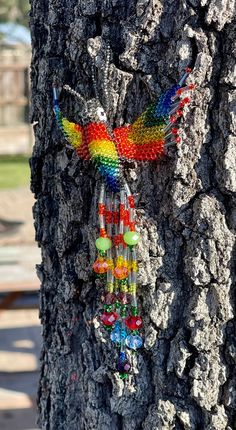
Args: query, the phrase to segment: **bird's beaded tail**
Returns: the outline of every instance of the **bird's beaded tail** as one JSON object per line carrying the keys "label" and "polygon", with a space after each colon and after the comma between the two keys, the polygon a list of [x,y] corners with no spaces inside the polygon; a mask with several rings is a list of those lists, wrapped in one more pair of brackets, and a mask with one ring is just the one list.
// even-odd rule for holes
{"label": "bird's beaded tail", "polygon": [[108,331],[112,342],[119,347],[120,351],[117,366],[121,378],[126,378],[131,369],[131,365],[126,353],[127,349],[136,350],[141,347],[143,342],[138,330],[142,327],[142,320],[139,314],[136,295],[137,283],[137,269],[136,246],[140,240],[140,236],[135,229],[134,211],[135,211],[134,199],[127,184],[125,182],[119,193],[113,193],[102,184],[99,200],[98,210],[100,229],[100,236],[96,241],[96,247],[98,251],[98,257],[92,267],[98,276],[105,277],[104,310],[100,318],[104,328]]}

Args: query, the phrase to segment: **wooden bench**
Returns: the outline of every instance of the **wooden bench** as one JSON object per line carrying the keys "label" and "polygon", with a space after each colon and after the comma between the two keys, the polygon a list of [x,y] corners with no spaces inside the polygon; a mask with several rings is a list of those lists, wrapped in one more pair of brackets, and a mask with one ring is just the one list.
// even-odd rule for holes
{"label": "wooden bench", "polygon": [[[2,297],[0,297],[0,310],[3,310],[11,308],[12,304],[20,297],[25,293],[39,291],[40,285],[39,281],[35,280],[33,281],[24,281],[11,283],[9,282],[4,283],[0,283],[0,294],[4,293],[5,295]],[[18,309],[21,308],[26,308],[25,307],[21,306],[23,307],[17,307]]]}

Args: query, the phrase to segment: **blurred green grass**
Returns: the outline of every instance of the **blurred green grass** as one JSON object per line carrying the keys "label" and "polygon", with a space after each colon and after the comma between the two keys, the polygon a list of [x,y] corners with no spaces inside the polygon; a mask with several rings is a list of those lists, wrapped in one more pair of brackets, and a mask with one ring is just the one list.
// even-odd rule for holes
{"label": "blurred green grass", "polygon": [[25,186],[29,186],[30,181],[30,177],[29,158],[23,155],[14,155],[10,156],[6,155],[7,156],[0,156],[0,189],[5,189],[21,187]]}

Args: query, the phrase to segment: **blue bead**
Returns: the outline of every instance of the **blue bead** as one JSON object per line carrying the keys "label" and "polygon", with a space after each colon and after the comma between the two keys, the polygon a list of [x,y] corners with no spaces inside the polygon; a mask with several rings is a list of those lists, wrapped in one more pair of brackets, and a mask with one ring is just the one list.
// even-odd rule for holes
{"label": "blue bead", "polygon": [[119,356],[119,360],[123,361],[124,360],[126,359],[126,355],[125,352],[120,352]]}
{"label": "blue bead", "polygon": [[128,335],[126,339],[126,345],[131,349],[136,350],[142,347],[143,342],[141,337],[138,335]]}
{"label": "blue bead", "polygon": [[110,338],[112,342],[119,344],[121,341],[121,337],[119,332],[114,330],[113,329],[110,335]]}
{"label": "blue bead", "polygon": [[126,338],[126,332],[125,328],[122,328],[121,331],[121,338],[124,339]]}
{"label": "blue bead", "polygon": [[111,340],[115,343],[121,343],[122,333],[123,328],[122,330],[120,324],[120,323],[118,320],[115,324],[115,326],[110,335]]}

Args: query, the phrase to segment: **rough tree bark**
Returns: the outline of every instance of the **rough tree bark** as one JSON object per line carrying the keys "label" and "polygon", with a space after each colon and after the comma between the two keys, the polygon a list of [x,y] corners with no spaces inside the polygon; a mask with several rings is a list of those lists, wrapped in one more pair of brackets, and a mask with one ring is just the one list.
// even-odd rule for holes
{"label": "rough tree bark", "polygon": [[[42,251],[42,262],[37,269],[42,285],[40,295],[40,315],[43,327],[42,365],[39,392],[39,427],[46,430],[121,430],[199,429],[232,430],[236,428],[236,380],[235,376],[236,346],[234,337],[233,282],[234,230],[236,222],[235,199],[236,186],[235,159],[235,29],[233,0],[190,0],[186,1],[128,0],[31,0],[32,5],[30,17],[33,49],[32,64],[32,112],[36,141],[31,162],[32,170],[32,189],[37,199],[34,209],[36,237]],[[145,346],[134,358],[134,371],[125,384],[114,371],[116,358],[112,346],[105,335],[97,330],[101,288],[96,284],[91,267],[95,257],[94,241],[96,236],[96,203],[99,179],[91,165],[65,153],[65,142],[56,125],[52,110],[51,84],[54,78],[77,89],[87,98],[92,98],[91,62],[86,45],[94,52],[98,73],[98,83],[102,82],[105,43],[109,40],[112,50],[109,89],[113,103],[109,113],[112,124],[119,125],[133,121],[152,98],[174,83],[186,66],[194,66],[193,77],[198,86],[189,110],[182,146],[170,151],[165,159],[151,165],[138,166],[134,163],[127,165],[127,178],[136,197],[140,233],[143,239],[140,255],[140,297],[145,323]],[[78,110],[74,98],[63,95],[63,109],[69,118],[76,121]]]}

